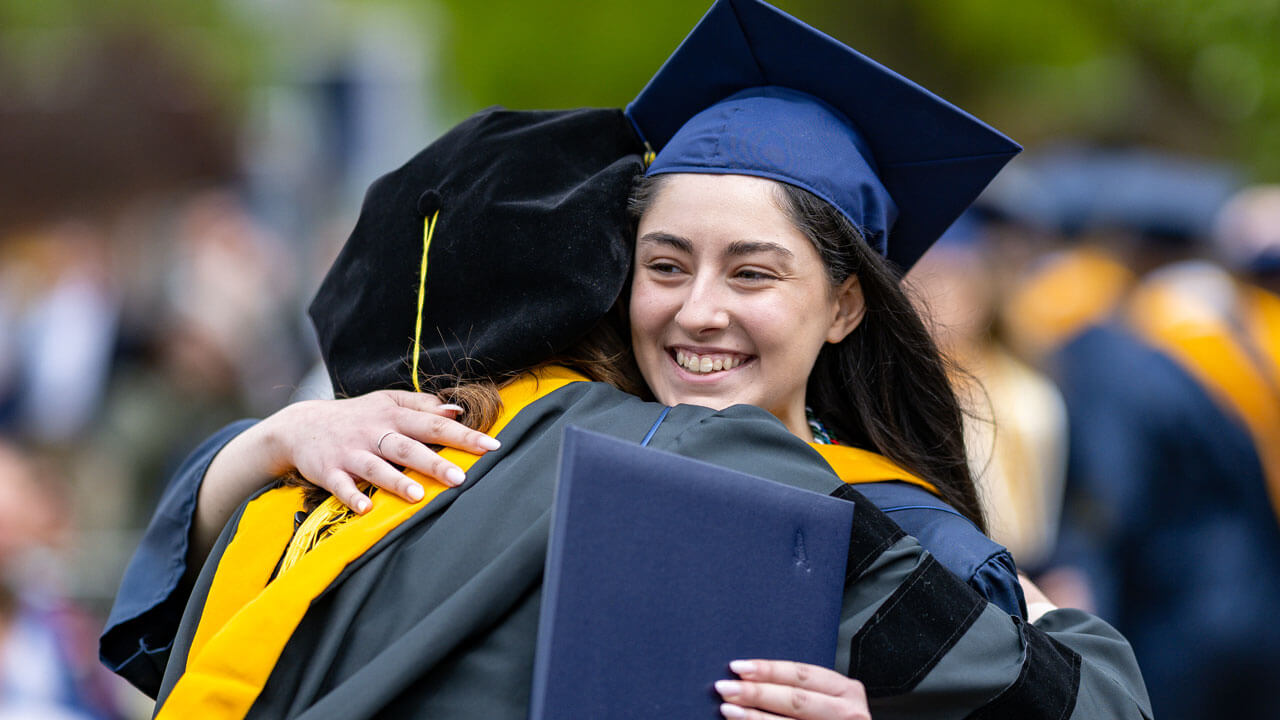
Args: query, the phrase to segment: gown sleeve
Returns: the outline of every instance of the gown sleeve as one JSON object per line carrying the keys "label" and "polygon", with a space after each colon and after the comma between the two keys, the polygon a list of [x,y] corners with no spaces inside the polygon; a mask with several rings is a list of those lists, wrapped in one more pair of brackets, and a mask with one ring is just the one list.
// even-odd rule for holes
{"label": "gown sleeve", "polygon": [[1147,719],[1152,717],[1151,704],[1135,654],[1129,642],[1114,628],[1096,616],[1078,609],[1062,608],[1048,612],[1034,624],[1035,629],[1046,634],[1078,654],[1082,658],[1080,686],[1072,718],[1096,718],[1140,716]]}
{"label": "gown sleeve", "polygon": [[[937,533],[927,541],[908,534],[897,520],[903,513],[885,513],[863,493],[888,483],[849,485],[834,481],[825,490],[854,504],[854,513],[834,668],[864,683],[875,720],[934,718],[989,720],[1012,717],[1031,719],[1151,718],[1151,706],[1132,648],[1118,632],[1096,617],[1078,610],[1054,610],[1033,624],[985,596],[975,585],[987,583],[989,592],[1018,580],[1006,550],[987,539],[987,545],[959,547],[960,557],[940,558],[929,552],[930,542],[942,553],[957,550],[957,539],[986,538],[963,517],[928,506],[918,530]],[[657,432],[678,432],[676,451],[720,464],[750,467],[747,471],[818,491],[820,483],[799,470],[806,467],[787,437],[778,436],[749,414],[756,409],[730,408],[717,414],[738,418],[733,425],[683,426],[677,421]],[[955,571],[962,558],[980,558],[976,573]],[[971,529],[960,534],[946,517]],[[1014,609],[1023,605],[1019,584]]]}
{"label": "gown sleeve", "polygon": [[855,492],[849,489],[841,495],[855,503],[854,537],[851,542],[850,573],[839,632],[836,668],[864,683],[873,717],[879,720],[920,717],[983,720],[1012,717],[1031,719],[1151,718],[1150,702],[1130,644],[1117,632],[1096,617],[1077,610],[1055,610],[1033,625],[987,601]]}
{"label": "gown sleeve", "polygon": [[241,420],[227,426],[206,440],[187,457],[170,480],[147,529],[125,572],[106,625],[99,639],[99,655],[103,664],[153,698],[158,691],[171,645],[185,606],[189,589],[182,583],[187,570],[187,553],[198,493],[206,471],[216,454],[233,438],[257,421]]}
{"label": "gown sleeve", "polygon": [[980,564],[969,579],[969,584],[981,595],[1011,615],[1027,617],[1025,598],[1017,578],[1017,570],[1013,559],[1008,550],[1002,550]]}
{"label": "gown sleeve", "polygon": [[967,518],[940,499],[918,487],[900,482],[875,482],[856,485],[857,490],[912,536],[948,570],[965,582],[980,595],[1012,616],[1026,617],[1026,606],[1015,563],[1008,550],[985,535]]}

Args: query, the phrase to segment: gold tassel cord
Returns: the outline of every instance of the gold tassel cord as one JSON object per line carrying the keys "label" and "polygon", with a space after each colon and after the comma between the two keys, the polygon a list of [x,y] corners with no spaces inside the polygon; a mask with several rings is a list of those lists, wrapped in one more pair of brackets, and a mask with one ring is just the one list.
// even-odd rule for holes
{"label": "gold tassel cord", "polygon": [[439,209],[430,218],[424,220],[423,248],[420,267],[420,279],[417,303],[417,310],[412,358],[412,378],[415,391],[422,392],[419,379],[419,359],[421,344],[421,334],[425,295],[425,282],[427,273],[429,249],[439,214]]}
{"label": "gold tassel cord", "polygon": [[[334,496],[330,496],[309,514],[296,530],[287,548],[277,575],[282,574],[295,565],[304,555],[333,534],[343,524],[357,514]],[[412,365],[414,391],[422,392],[419,380],[419,361],[423,313],[425,305],[425,282],[427,273],[429,249],[439,215],[438,209],[431,217],[424,219],[423,241],[416,315]],[[357,484],[359,490],[370,496],[377,490],[365,481]]]}
{"label": "gold tassel cord", "polygon": [[[346,521],[355,516],[355,512],[342,503],[336,496],[330,496],[310,513],[297,529],[291,539],[281,563],[277,576],[285,572],[296,564],[304,555],[329,536]],[[356,486],[367,495],[371,495],[377,490],[366,482],[361,482]]]}

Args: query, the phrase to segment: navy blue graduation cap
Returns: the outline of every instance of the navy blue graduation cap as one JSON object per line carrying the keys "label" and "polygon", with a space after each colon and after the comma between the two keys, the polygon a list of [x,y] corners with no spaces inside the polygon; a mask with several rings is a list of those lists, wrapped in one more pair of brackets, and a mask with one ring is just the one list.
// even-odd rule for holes
{"label": "navy blue graduation cap", "polygon": [[799,186],[832,204],[861,229],[868,243],[905,270],[912,265],[1021,148],[1014,142],[962,110],[836,40],[759,0],[718,0],[626,111],[641,137],[656,154],[648,175],[682,172],[755,175]]}

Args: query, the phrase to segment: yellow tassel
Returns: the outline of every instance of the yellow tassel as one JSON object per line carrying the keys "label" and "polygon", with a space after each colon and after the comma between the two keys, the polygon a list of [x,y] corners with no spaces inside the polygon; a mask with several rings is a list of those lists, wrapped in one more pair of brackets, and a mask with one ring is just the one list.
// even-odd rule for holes
{"label": "yellow tassel", "polygon": [[412,368],[413,385],[416,392],[422,392],[419,379],[419,359],[421,344],[421,334],[425,295],[425,282],[427,273],[429,248],[439,214],[439,209],[430,218],[424,220],[424,239],[420,270],[420,280],[417,304],[417,311],[413,349]]}
{"label": "yellow tassel", "polygon": [[[356,514],[335,497],[331,496],[309,514],[296,531],[287,548],[279,570],[283,574],[319,543],[327,538],[342,524]],[[429,218],[424,219],[423,248],[421,259],[413,351],[412,368],[414,390],[421,392],[419,377],[419,361],[423,312],[425,304],[425,282],[427,273],[429,249],[439,214],[438,210]],[[357,486],[362,492],[371,495],[373,491],[368,482],[361,482]]]}
{"label": "yellow tassel", "polygon": [[[294,565],[308,552],[331,535],[342,524],[356,514],[334,496],[330,496],[308,515],[302,524],[297,529],[286,550],[277,575],[282,574]],[[367,482],[361,482],[356,486],[365,494],[372,494],[373,490]]]}

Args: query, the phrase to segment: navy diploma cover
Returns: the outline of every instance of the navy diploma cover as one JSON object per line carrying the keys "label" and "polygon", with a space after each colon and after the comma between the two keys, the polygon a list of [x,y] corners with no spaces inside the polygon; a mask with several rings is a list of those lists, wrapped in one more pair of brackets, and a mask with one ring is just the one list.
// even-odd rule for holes
{"label": "navy diploma cover", "polygon": [[537,720],[577,718],[719,718],[719,698],[712,687],[715,680],[732,677],[727,665],[732,659],[787,659],[832,667],[854,506],[844,501],[572,427],[565,432],[544,582],[530,718]]}

